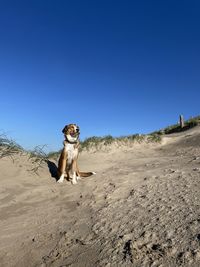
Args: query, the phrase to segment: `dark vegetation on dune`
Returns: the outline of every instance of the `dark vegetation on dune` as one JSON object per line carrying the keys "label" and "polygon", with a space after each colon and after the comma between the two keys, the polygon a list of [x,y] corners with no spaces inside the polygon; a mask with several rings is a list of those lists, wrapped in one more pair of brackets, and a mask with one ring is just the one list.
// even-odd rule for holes
{"label": "dark vegetation on dune", "polygon": [[184,127],[181,127],[179,123],[172,125],[158,131],[153,132],[153,134],[163,135],[164,134],[169,134],[181,132],[188,130],[200,124],[200,116],[197,116],[195,117],[185,121],[185,123]]}
{"label": "dark vegetation on dune", "polygon": [[133,142],[137,142],[140,143],[144,141],[149,142],[160,142],[162,138],[163,135],[167,135],[169,134],[176,133],[191,129],[199,124],[200,124],[200,116],[198,116],[185,121],[185,125],[182,129],[181,127],[178,123],[159,130],[146,135],[142,134],[135,134],[127,136],[115,137],[109,135],[102,137],[95,137],[97,136],[90,137],[81,142],[81,150],[85,150],[84,149],[88,150],[92,147],[98,147],[99,144],[106,145],[104,146],[109,145],[117,141],[122,143],[123,144],[129,143],[129,141]]}

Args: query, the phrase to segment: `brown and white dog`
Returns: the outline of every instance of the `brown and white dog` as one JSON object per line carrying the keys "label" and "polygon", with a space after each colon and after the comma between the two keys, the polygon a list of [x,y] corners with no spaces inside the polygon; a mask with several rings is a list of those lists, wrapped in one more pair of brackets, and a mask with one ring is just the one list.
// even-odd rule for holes
{"label": "brown and white dog", "polygon": [[63,182],[65,177],[69,178],[70,180],[72,174],[72,184],[76,184],[79,178],[80,180],[82,176],[83,177],[88,177],[97,173],[93,172],[80,172],[78,168],[77,162],[79,151],[78,153],[79,143],[79,138],[80,132],[79,127],[75,124],[68,124],[70,125],[66,125],[62,131],[64,133],[65,139],[63,143],[64,147],[61,153],[58,163],[58,183],[62,183]]}

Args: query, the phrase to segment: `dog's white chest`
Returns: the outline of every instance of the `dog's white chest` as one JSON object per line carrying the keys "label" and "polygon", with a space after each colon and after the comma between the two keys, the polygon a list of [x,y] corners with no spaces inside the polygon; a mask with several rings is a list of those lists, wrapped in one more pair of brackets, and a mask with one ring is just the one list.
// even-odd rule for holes
{"label": "dog's white chest", "polygon": [[68,144],[70,143],[66,144],[65,145],[65,150],[67,153],[67,163],[68,165],[72,163],[72,162],[78,155],[78,149],[73,147],[75,146],[72,144]]}

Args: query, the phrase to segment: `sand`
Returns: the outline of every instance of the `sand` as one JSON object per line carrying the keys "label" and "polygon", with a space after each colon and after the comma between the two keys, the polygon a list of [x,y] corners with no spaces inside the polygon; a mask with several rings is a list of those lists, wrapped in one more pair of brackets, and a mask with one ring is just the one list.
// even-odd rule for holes
{"label": "sand", "polygon": [[76,186],[67,181],[62,184],[58,184],[52,175],[56,162],[50,161],[48,165],[44,165],[37,175],[30,171],[32,166],[26,155],[15,156],[14,162],[9,158],[0,159],[0,266],[35,267],[55,266],[90,267],[140,266],[145,267],[200,266],[200,127],[196,127],[191,130],[178,134],[174,134],[164,138],[161,144],[138,144],[120,147],[112,146],[104,150],[95,152],[82,152],[79,159],[79,163],[81,171],[96,171],[96,175],[79,181]]}

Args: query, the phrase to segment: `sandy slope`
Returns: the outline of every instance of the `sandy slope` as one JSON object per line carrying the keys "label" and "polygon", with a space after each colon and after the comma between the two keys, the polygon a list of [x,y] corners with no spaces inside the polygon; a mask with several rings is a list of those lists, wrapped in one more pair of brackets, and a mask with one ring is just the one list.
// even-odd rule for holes
{"label": "sandy slope", "polygon": [[55,167],[52,161],[40,171],[40,177],[27,170],[32,168],[26,156],[16,157],[14,164],[11,159],[0,159],[0,266],[4,267],[15,266],[19,267],[36,266],[70,266],[74,267],[135,266],[150,267],[163,266],[200,266],[200,128],[196,127],[192,130],[165,138],[162,144],[152,145],[143,144],[119,148],[112,147],[108,152],[82,153],[79,160],[82,171],[96,171],[97,175],[80,181],[77,185],[73,186],[68,182],[57,184],[48,170]]}

